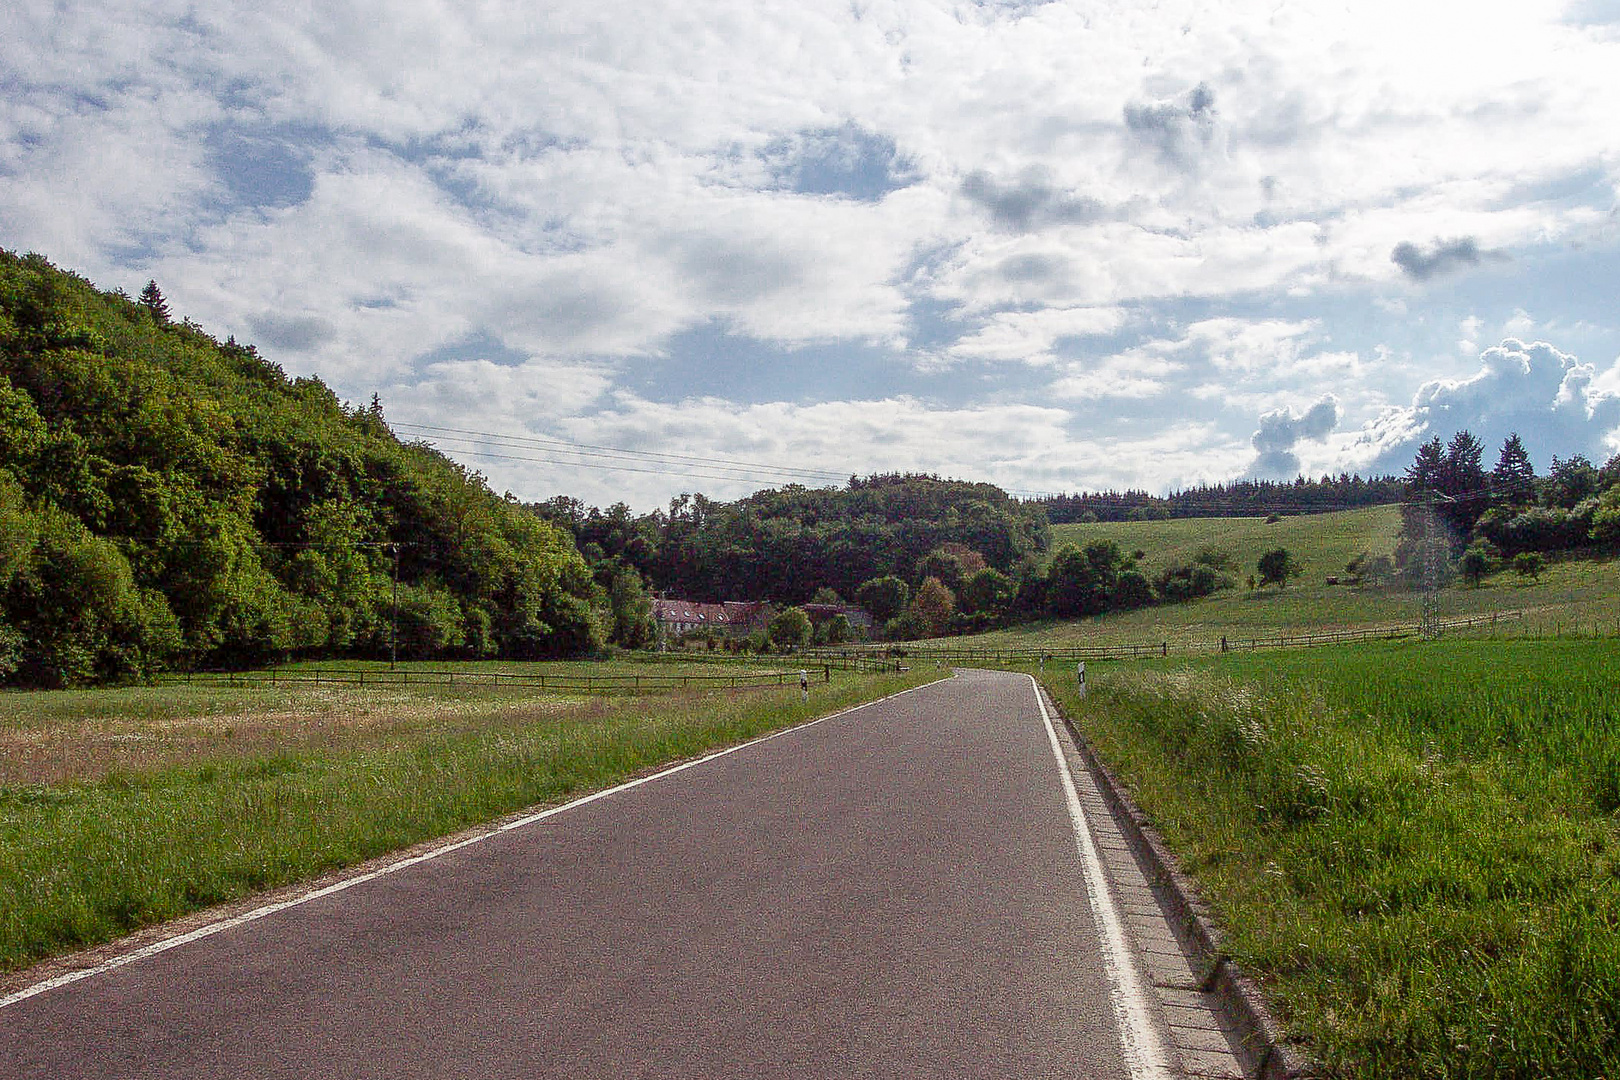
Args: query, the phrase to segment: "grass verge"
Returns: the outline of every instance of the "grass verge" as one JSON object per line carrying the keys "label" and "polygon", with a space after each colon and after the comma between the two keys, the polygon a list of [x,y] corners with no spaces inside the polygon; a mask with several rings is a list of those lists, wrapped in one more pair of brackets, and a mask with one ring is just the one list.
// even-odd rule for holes
{"label": "grass verge", "polygon": [[1284,1023],[1334,1075],[1360,1077],[1591,1077],[1620,1075],[1620,737],[1620,672],[1614,640],[1379,644],[1291,654],[1088,668],[1089,697],[1078,701],[1070,679],[1048,678],[1048,684],[1179,854],[1225,925],[1232,956],[1261,981]]}
{"label": "grass verge", "polygon": [[[417,696],[378,707],[385,722],[341,737],[312,739],[298,725],[297,703],[278,693],[262,704],[291,711],[270,736],[237,745],[213,743],[195,761],[125,771],[96,764],[87,778],[5,785],[0,795],[0,972],[105,941],[197,909],[319,875],[536,804],[559,802],[652,769],[938,678],[939,672],[921,669],[897,675],[838,674],[831,685],[817,685],[806,703],[794,689],[562,702],[533,695],[496,702],[481,694],[447,708]],[[126,702],[126,706],[152,705],[160,718],[113,718],[107,690],[41,708],[57,725],[170,723],[186,711],[175,698],[185,688],[166,688]],[[197,705],[230,709],[234,729],[258,715],[243,693],[206,690]],[[52,723],[12,721],[32,735],[48,734]],[[13,715],[29,713],[16,695],[7,704]]]}

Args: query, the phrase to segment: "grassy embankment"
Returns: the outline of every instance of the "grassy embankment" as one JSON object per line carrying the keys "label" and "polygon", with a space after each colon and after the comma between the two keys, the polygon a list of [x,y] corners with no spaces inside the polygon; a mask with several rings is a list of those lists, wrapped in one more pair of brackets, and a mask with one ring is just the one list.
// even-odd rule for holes
{"label": "grassy embankment", "polygon": [[175,687],[0,693],[0,971],[115,938],[136,928],[365,860],[532,805],[564,800],[648,770],[936,678],[939,672],[921,669],[903,674],[869,675],[833,671],[831,684],[814,683],[807,703],[797,688],[596,698],[567,697],[520,687]]}
{"label": "grassy embankment", "polygon": [[[1165,566],[1188,561],[1204,546],[1227,551],[1243,569],[1237,587],[1200,600],[1075,621],[1033,623],[953,642],[1005,648],[1144,642],[1214,642],[1224,635],[1234,639],[1395,624],[1414,624],[1421,618],[1419,593],[1403,587],[1371,588],[1326,584],[1328,576],[1343,576],[1346,563],[1358,553],[1391,555],[1400,529],[1398,507],[1377,507],[1308,517],[1289,517],[1268,525],[1262,518],[1202,519],[1055,526],[1053,546],[1112,538],[1128,553],[1143,550],[1142,567],[1151,576]],[[1524,618],[1497,627],[1497,635],[1553,636],[1560,634],[1620,634],[1620,564],[1612,559],[1555,561],[1534,582],[1506,570],[1489,575],[1478,589],[1459,580],[1439,592],[1440,615],[1459,616],[1502,611],[1523,611]],[[1282,590],[1272,586],[1250,591],[1243,582],[1264,550],[1284,546],[1304,563],[1305,573]]]}
{"label": "grassy embankment", "polygon": [[1128,784],[1197,880],[1227,929],[1230,952],[1261,981],[1287,1025],[1335,1075],[1362,1077],[1587,1077],[1620,1075],[1620,667],[1620,646],[1612,640],[1385,642],[1298,652],[1092,666],[1087,700],[1077,701],[1070,681],[1049,679],[1064,707]]}
{"label": "grassy embankment", "polygon": [[[1089,698],[1078,702],[1069,678],[1047,682],[1164,833],[1223,921],[1235,959],[1259,977],[1285,1022],[1336,1075],[1360,1077],[1620,1076],[1620,605],[1620,566],[1611,559],[1567,559],[1530,581],[1503,570],[1475,588],[1459,581],[1441,590],[1441,615],[1523,610],[1525,617],[1494,628],[1498,640],[1411,642],[1088,666]],[[1380,508],[1314,517],[1058,526],[1056,544],[1110,538],[1142,557],[1149,574],[1212,546],[1229,551],[1247,571],[1269,547],[1286,546],[1307,568],[1286,590],[1239,588],[1200,601],[1077,622],[1028,626],[972,640],[1008,648],[1141,641],[1189,642],[1417,622],[1420,598],[1413,591],[1327,585],[1356,553],[1391,554],[1398,529],[1398,510]]]}

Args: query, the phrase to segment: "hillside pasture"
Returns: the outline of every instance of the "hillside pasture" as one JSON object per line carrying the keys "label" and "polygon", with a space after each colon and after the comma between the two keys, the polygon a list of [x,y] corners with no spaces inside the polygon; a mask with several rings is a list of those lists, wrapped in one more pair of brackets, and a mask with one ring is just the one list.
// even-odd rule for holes
{"label": "hillside pasture", "polygon": [[[1221,640],[1301,635],[1327,631],[1415,625],[1422,617],[1422,594],[1403,585],[1359,586],[1345,582],[1344,565],[1358,553],[1391,555],[1399,529],[1398,507],[1380,507],[1322,515],[1287,517],[1268,525],[1262,518],[1202,519],[1055,526],[1054,545],[1111,539],[1127,552],[1144,551],[1141,564],[1150,575],[1167,566],[1185,562],[1207,547],[1230,553],[1242,569],[1236,587],[1187,603],[1162,605],[1078,620],[1033,622],[969,638],[944,639],[941,643],[1013,649],[1167,642],[1170,646],[1207,647]],[[1610,557],[1553,560],[1535,580],[1504,568],[1487,576],[1477,588],[1458,578],[1439,591],[1436,604],[1441,618],[1504,613],[1512,616],[1487,632],[1500,636],[1620,635],[1620,564]],[[1305,573],[1284,587],[1247,588],[1246,580],[1264,549],[1285,547],[1305,564]],[[1340,584],[1327,584],[1329,576],[1340,577]]]}
{"label": "hillside pasture", "polygon": [[1399,533],[1400,514],[1398,506],[1381,506],[1318,515],[1287,516],[1268,524],[1264,517],[1170,519],[1162,521],[1065,524],[1052,526],[1052,551],[1069,542],[1080,546],[1098,539],[1114,540],[1126,553],[1143,550],[1142,568],[1150,577],[1164,569],[1190,562],[1200,551],[1210,547],[1230,554],[1246,575],[1253,572],[1262,552],[1284,546],[1306,566],[1302,584],[1324,581],[1327,576],[1343,576],[1346,563],[1359,554],[1392,556]]}

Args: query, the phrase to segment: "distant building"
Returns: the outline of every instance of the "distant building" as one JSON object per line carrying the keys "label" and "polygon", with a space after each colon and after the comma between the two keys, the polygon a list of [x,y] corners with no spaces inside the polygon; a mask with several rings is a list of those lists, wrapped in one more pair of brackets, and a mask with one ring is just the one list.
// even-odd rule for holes
{"label": "distant building", "polygon": [[678,637],[704,630],[714,630],[725,636],[744,636],[767,628],[773,613],[772,605],[766,602],[742,602],[706,603],[684,600],[654,599],[653,612],[661,636]]}
{"label": "distant building", "polygon": [[818,626],[840,615],[844,615],[856,636],[862,638],[872,637],[874,627],[874,621],[871,615],[863,608],[853,605],[808,603],[801,606],[814,625]]}

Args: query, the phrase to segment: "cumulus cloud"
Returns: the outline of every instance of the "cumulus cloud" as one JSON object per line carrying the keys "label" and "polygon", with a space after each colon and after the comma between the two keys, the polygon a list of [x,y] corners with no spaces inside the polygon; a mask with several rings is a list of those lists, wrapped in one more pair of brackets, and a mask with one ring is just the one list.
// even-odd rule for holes
{"label": "cumulus cloud", "polygon": [[1034,365],[1052,363],[1054,346],[1062,339],[1100,336],[1116,332],[1125,324],[1125,311],[1118,307],[1068,309],[1048,308],[1030,312],[998,312],[977,331],[958,340],[947,352],[952,358],[1000,361],[1016,361]]}
{"label": "cumulus cloud", "polygon": [[1337,399],[1331,395],[1325,395],[1302,414],[1297,415],[1290,409],[1280,409],[1260,416],[1258,429],[1250,440],[1257,454],[1250,471],[1257,477],[1272,479],[1290,479],[1300,473],[1301,461],[1294,448],[1303,440],[1324,440],[1338,425],[1339,411]]}
{"label": "cumulus cloud", "polygon": [[[1468,429],[1491,450],[1513,432],[1519,433],[1542,469],[1555,452],[1567,457],[1578,452],[1600,461],[1620,447],[1620,360],[1602,372],[1545,342],[1526,343],[1512,337],[1480,353],[1480,368],[1468,378],[1430,381],[1419,388],[1408,408],[1391,410],[1376,422],[1378,431],[1369,430],[1361,446],[1378,451],[1372,465],[1376,470],[1398,472],[1407,466],[1418,442],[1436,436],[1446,439],[1459,430]],[[1405,438],[1391,440],[1390,432],[1401,432]]]}
{"label": "cumulus cloud", "polygon": [[1128,133],[1142,145],[1152,148],[1163,163],[1183,170],[1195,167],[1201,155],[1215,143],[1217,134],[1217,115],[1214,91],[1205,83],[1200,83],[1182,99],[1150,103],[1129,103],[1124,108],[1124,120]]}
{"label": "cumulus cloud", "polygon": [[611,372],[604,367],[560,362],[543,358],[526,358],[514,365],[482,358],[434,362],[379,387],[390,421],[448,426],[521,435],[537,434],[548,423],[579,412],[596,402],[611,387]]}
{"label": "cumulus cloud", "polygon": [[[909,396],[802,404],[777,401],[746,405],[714,396],[659,403],[621,391],[610,408],[564,420],[558,427],[577,442],[654,450],[678,446],[685,455],[771,463],[800,463],[846,475],[899,469],[966,478],[997,476],[1009,488],[1040,472],[1035,462],[1060,461],[1071,476],[1094,456],[1072,452],[1073,440],[1066,430],[1067,412],[1056,407],[1010,403],[943,407]],[[672,487],[733,499],[758,488],[765,481],[694,479],[574,470],[530,465],[522,479],[525,491],[565,492],[604,503],[619,498],[641,507],[657,506]]]}
{"label": "cumulus cloud", "polygon": [[1397,244],[1391,253],[1391,259],[1409,278],[1421,282],[1464,267],[1476,265],[1481,261],[1482,255],[1475,237],[1462,237],[1450,240],[1436,240],[1427,251],[1408,241]]}
{"label": "cumulus cloud", "polygon": [[985,170],[974,171],[964,178],[960,190],[965,197],[988,213],[997,226],[1008,231],[1020,232],[1052,225],[1085,223],[1097,220],[1106,214],[1107,208],[1097,199],[1070,194],[1057,187],[1050,169],[1042,166],[1031,166],[1013,180],[1000,182]]}
{"label": "cumulus cloud", "polygon": [[1050,385],[1048,392],[1053,399],[1080,402],[1156,398],[1166,391],[1169,378],[1186,366],[1148,349],[1133,349],[1104,359],[1100,362],[1072,361],[1063,366],[1064,374]]}
{"label": "cumulus cloud", "polygon": [[284,349],[296,352],[307,352],[325,343],[334,337],[336,331],[330,320],[316,316],[284,315],[272,312],[266,312],[249,318],[250,325],[259,340],[274,348]]}
{"label": "cumulus cloud", "polygon": [[[819,454],[819,423],[944,424],[963,452],[887,460],[873,438],[872,467],[928,465],[1035,486],[1231,478],[1253,460],[1255,417],[1336,395],[1340,428],[1281,448],[1314,465],[1341,446],[1347,460],[1382,460],[1427,428],[1454,394],[1409,407],[1417,375],[1377,354],[1434,355],[1424,330],[1479,312],[1477,343],[1571,328],[1567,348],[1609,347],[1604,285],[1502,298],[1461,270],[1583,238],[1593,267],[1614,235],[1612,167],[1620,146],[1611,111],[1620,83],[1614,36],[1560,22],[1544,5],[1519,5],[1476,21],[1405,0],[1372,0],[1352,10],[1236,0],[1219,18],[1121,18],[1106,5],[760,4],[713,0],[698,20],[676,0],[554,0],[539,14],[520,5],[402,6],[381,21],[362,5],[275,6],[228,0],[100,6],[17,0],[0,47],[0,240],[132,291],[156,276],[175,309],[223,335],[254,336],[295,374],[317,373],[355,401],[380,388],[394,411],[477,411],[456,387],[474,387],[583,432],[654,364],[671,394],[724,384],[724,365],[680,346],[699,327],[762,343],[772,356],[812,350],[827,412],[779,414]],[[960,432],[1024,395],[1068,405],[1035,422],[1051,453],[998,458]],[[1620,379],[1613,369],[1533,388],[1580,438],[1602,422]],[[737,380],[726,401],[659,404],[683,438],[781,393],[769,380]],[[1481,290],[1441,313],[1420,288],[1372,299],[1400,318],[1370,314],[1367,288],[1449,275]],[[1133,434],[1085,441],[1062,429],[1075,412]],[[920,359],[1010,361],[946,380]],[[1536,310],[1536,323],[1503,321],[1519,302]]]}

